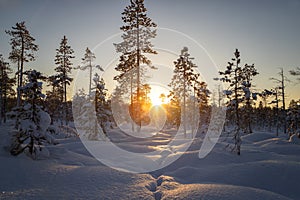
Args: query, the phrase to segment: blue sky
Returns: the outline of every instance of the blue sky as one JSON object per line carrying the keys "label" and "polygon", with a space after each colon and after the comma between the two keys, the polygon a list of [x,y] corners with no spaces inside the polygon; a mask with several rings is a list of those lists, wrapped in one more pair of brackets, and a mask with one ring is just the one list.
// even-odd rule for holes
{"label": "blue sky", "polygon": [[[209,53],[213,62],[206,61],[199,54],[199,49],[191,47],[191,55],[195,57],[195,62],[201,67],[210,69],[214,62],[219,69],[224,68],[233,55],[235,48],[240,48],[242,63],[255,64],[260,74],[255,80],[258,88],[271,88],[273,84],[269,77],[276,77],[280,67],[287,71],[300,65],[300,0],[264,0],[260,1],[232,0],[145,0],[145,4],[148,10],[148,15],[157,23],[159,28],[165,28],[172,29],[185,34],[197,42]],[[0,53],[7,57],[10,50],[9,41],[10,37],[3,32],[9,30],[16,22],[25,21],[27,26],[40,48],[35,62],[29,64],[25,68],[37,68],[49,75],[53,73],[54,65],[55,50],[59,45],[61,39],[65,34],[75,52],[76,59],[73,61],[75,66],[79,64],[86,47],[94,48],[100,43],[119,32],[119,28],[122,24],[121,13],[126,5],[129,4],[129,0],[42,0],[0,0]],[[121,41],[118,35],[109,39],[95,51],[98,64],[104,66],[112,60],[116,59],[118,55],[114,52],[114,48],[112,44]],[[169,40],[167,47],[170,51],[179,53],[186,39],[182,38],[178,40]],[[289,82],[288,91],[289,98],[300,98],[299,92],[299,86]],[[163,46],[162,41],[169,36],[166,32],[152,42],[159,48]]]}

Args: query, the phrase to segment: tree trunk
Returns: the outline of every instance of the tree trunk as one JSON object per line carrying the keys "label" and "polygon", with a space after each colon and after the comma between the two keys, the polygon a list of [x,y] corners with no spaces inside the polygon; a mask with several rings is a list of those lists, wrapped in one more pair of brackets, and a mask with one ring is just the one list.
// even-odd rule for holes
{"label": "tree trunk", "polygon": [[91,59],[89,62],[90,71],[90,75],[89,79],[90,77],[89,84],[89,95],[91,95],[91,90],[92,76],[92,68]]}
{"label": "tree trunk", "polygon": [[282,95],[283,109],[284,125],[284,132],[286,135],[287,123],[286,118],[286,114],[285,99],[285,89],[284,76],[283,69],[281,69],[281,81]]}
{"label": "tree trunk", "polygon": [[237,129],[235,135],[235,142],[237,150],[237,154],[240,155],[240,146],[241,142],[240,133],[240,125],[239,116],[239,112],[238,107],[239,109],[238,98],[238,79],[237,74],[238,64],[238,60],[236,64],[235,75],[235,90],[234,88],[235,96],[235,109],[236,119],[236,123]]}
{"label": "tree trunk", "polygon": [[141,113],[140,96],[140,53],[139,38],[140,40],[139,31],[139,25],[138,14],[138,10],[137,13],[136,17],[137,29],[137,105],[138,103],[137,110],[138,125],[138,129],[140,132],[141,126]]}
{"label": "tree trunk", "polygon": [[23,76],[24,60],[24,40],[22,35],[21,44],[21,59],[20,63],[21,61],[20,65],[21,63],[19,74],[20,78],[19,87],[17,88],[18,92],[17,90],[18,93],[17,106],[20,106],[22,104],[21,99],[21,94],[20,87],[22,87],[23,83]]}
{"label": "tree trunk", "polygon": [[183,90],[183,126],[184,136],[186,139],[186,66],[184,66],[183,81],[184,81]]}

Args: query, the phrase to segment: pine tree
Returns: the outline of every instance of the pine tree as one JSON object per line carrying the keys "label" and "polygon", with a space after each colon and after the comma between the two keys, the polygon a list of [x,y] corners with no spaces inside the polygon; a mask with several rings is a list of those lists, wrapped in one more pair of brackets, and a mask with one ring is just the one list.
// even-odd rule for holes
{"label": "pine tree", "polygon": [[[155,68],[151,65],[151,61],[143,54],[149,53],[150,54],[156,54],[157,52],[152,49],[153,45],[151,44],[150,40],[156,36],[156,29],[155,31],[156,24],[152,22],[151,18],[147,17],[147,10],[144,5],[144,0],[131,0],[130,5],[125,8],[122,14],[122,19],[125,24],[120,28],[124,33],[122,36],[123,42],[118,44],[114,44],[117,52],[122,54],[120,57],[120,61],[119,65],[115,68],[120,74],[113,78],[120,82],[124,78],[124,74],[130,73],[129,80],[130,78],[130,87],[131,105],[133,102],[133,77],[136,76],[136,84],[138,104],[135,106],[137,109],[137,116],[141,117],[141,106],[139,101],[141,85],[141,68],[140,63],[145,64],[153,68]],[[141,128],[141,119],[138,119],[138,124]]]}
{"label": "pine tree", "polygon": [[93,62],[96,58],[95,54],[88,48],[87,47],[83,58],[82,59],[82,66],[78,66],[78,69],[83,70],[89,69],[89,94],[91,94],[92,82],[92,78],[93,68],[96,68],[102,71],[104,70],[98,65],[94,66],[93,63]]}
{"label": "pine tree", "polygon": [[200,94],[200,88],[197,88],[198,80],[200,74],[194,71],[194,68],[197,66],[191,61],[192,59],[189,53],[188,52],[188,48],[184,47],[178,59],[174,62],[175,68],[173,72],[174,74],[171,83],[168,85],[172,88],[172,92],[173,96],[177,96],[183,99],[180,99],[181,103],[182,114],[183,128],[184,135],[186,138],[187,120],[186,103],[188,98],[194,93],[195,95],[195,90],[197,90],[197,94],[201,95]]}
{"label": "pine tree", "polygon": [[23,83],[23,78],[24,64],[25,62],[34,61],[35,59],[34,52],[38,51],[38,45],[34,44],[35,40],[30,34],[25,25],[25,21],[18,23],[17,22],[15,27],[12,27],[12,30],[8,31],[6,30],[5,32],[12,37],[10,41],[11,41],[10,44],[12,48],[9,58],[12,62],[17,63],[18,63],[18,68],[17,75],[18,73],[17,98],[17,105],[18,107],[21,103],[21,94],[18,87],[22,87]]}
{"label": "pine tree", "polygon": [[62,91],[61,97],[63,105],[63,119],[66,123],[67,125],[68,108],[67,101],[67,86],[68,84],[69,86],[73,79],[69,75],[71,74],[72,68],[73,63],[72,65],[71,59],[76,58],[72,55],[74,54],[74,50],[68,45],[68,41],[65,35],[61,41],[60,46],[56,51],[55,64],[58,65],[55,69],[55,70],[58,74],[56,76],[56,80],[59,85],[62,89],[61,91]]}
{"label": "pine tree", "polygon": [[42,80],[47,79],[41,73],[35,70],[29,70],[23,73],[27,76],[27,83],[20,88],[25,99],[24,105],[16,108],[13,113],[18,120],[16,121],[18,129],[13,137],[13,142],[12,142],[10,151],[12,155],[17,155],[21,153],[26,149],[28,149],[28,151],[33,158],[37,157],[39,152],[44,150],[41,145],[45,143],[56,143],[52,137],[48,135],[47,130],[50,124],[50,117],[42,108],[39,104],[40,101],[46,97],[42,92]]}
{"label": "pine tree", "polygon": [[15,84],[15,80],[14,78],[10,78],[9,76],[12,72],[11,68],[10,68],[8,63],[4,61],[4,59],[0,53],[0,107],[1,111],[0,116],[0,125],[2,122],[6,123],[6,115],[7,109],[6,111],[7,105],[7,98],[15,95],[15,91],[14,91],[13,87]]}
{"label": "pine tree", "polygon": [[[229,100],[228,103],[229,110],[232,111],[235,117],[235,123],[234,138],[235,144],[233,150],[237,152],[239,156],[241,152],[241,134],[243,130],[247,133],[251,133],[252,131],[251,125],[252,111],[252,107],[251,102],[257,99],[257,93],[254,93],[252,90],[253,83],[252,82],[253,77],[257,75],[258,73],[254,66],[254,64],[250,65],[246,64],[242,68],[241,65],[240,53],[237,48],[234,54],[234,58],[229,62],[225,71],[220,71],[219,73],[221,76],[220,80],[224,82],[229,83],[228,89],[224,91],[225,94]],[[243,102],[246,106],[244,108],[240,106]],[[244,109],[243,114],[240,110]]]}
{"label": "pine tree", "polygon": [[237,48],[234,54],[234,58],[232,58],[232,62],[228,62],[227,68],[224,72],[220,71],[219,74],[223,77],[219,79],[221,80],[221,81],[229,83],[229,88],[225,91],[224,91],[229,100],[228,105],[228,106],[233,108],[235,116],[235,122],[236,128],[234,132],[234,136],[235,145],[233,150],[235,150],[239,156],[241,152],[241,131],[240,116],[239,105],[241,101],[242,91],[242,81],[243,83],[242,74],[242,69],[240,66],[241,61],[240,58],[240,53]]}

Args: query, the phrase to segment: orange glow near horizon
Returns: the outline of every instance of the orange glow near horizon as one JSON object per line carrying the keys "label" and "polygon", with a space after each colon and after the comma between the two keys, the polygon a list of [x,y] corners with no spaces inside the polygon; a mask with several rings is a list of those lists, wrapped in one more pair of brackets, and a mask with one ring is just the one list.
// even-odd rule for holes
{"label": "orange glow near horizon", "polygon": [[165,88],[159,85],[150,84],[151,90],[149,96],[150,99],[153,106],[165,104],[169,102],[169,99],[167,98],[169,91]]}

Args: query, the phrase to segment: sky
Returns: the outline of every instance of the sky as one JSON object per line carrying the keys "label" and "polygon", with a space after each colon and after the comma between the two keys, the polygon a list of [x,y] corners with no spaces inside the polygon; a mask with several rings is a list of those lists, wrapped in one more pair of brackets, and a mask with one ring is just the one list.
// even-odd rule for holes
{"label": "sky", "polygon": [[[236,48],[240,50],[242,64],[254,64],[260,74],[254,79],[257,89],[274,87],[274,83],[269,78],[277,77],[281,67],[291,81],[287,86],[287,99],[300,99],[299,86],[295,81],[296,79],[288,74],[289,70],[299,67],[300,61],[300,0],[255,0],[251,1],[241,0],[145,0],[145,5],[148,10],[148,15],[158,26],[157,37],[153,40],[156,50],[160,53],[152,58],[154,64],[161,67],[160,71],[152,72],[152,81],[157,84],[166,85],[172,73],[172,64],[184,46],[188,47],[195,63],[199,66],[199,70],[203,78],[208,82],[210,87],[216,83],[211,82],[218,70],[223,70],[231,59]],[[27,27],[39,46],[36,61],[26,64],[25,69],[36,68],[48,75],[54,74],[54,65],[55,51],[64,35],[68,37],[69,43],[75,52],[74,67],[79,65],[87,47],[93,50],[97,58],[96,63],[103,66],[106,70],[103,75],[109,85],[113,84],[114,67],[117,63],[119,54],[116,53],[113,44],[121,41],[120,28],[122,26],[121,13],[130,0],[0,0],[0,54],[7,58],[10,51],[9,41],[10,37],[4,33],[18,22],[25,21]],[[74,72],[75,84],[84,82],[84,73],[78,74]]]}

